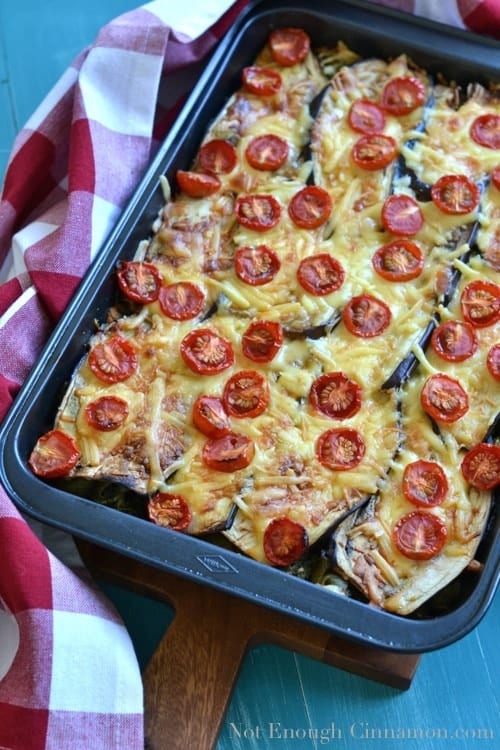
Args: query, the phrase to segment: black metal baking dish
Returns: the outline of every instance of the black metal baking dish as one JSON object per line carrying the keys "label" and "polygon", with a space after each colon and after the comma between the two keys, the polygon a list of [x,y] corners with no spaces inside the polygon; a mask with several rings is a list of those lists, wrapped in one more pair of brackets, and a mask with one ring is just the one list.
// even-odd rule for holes
{"label": "black metal baking dish", "polygon": [[103,319],[114,293],[114,269],[118,259],[132,258],[139,241],[150,235],[151,226],[163,203],[159,175],[174,176],[176,169],[189,166],[205,130],[239,82],[242,67],[249,64],[262,47],[271,29],[278,26],[301,26],[310,34],[314,45],[327,44],[340,39],[364,55],[391,57],[404,52],[424,67],[457,82],[500,80],[500,46],[494,41],[365,3],[361,0],[311,0],[306,4],[297,1],[263,0],[248,7],[214,53],[162,147],[108,241],[98,255],[5,420],[0,438],[1,451],[0,472],[5,487],[18,507],[27,514],[73,534],[156,567],[206,584],[320,626],[333,634],[382,649],[413,654],[446,646],[468,633],[481,620],[494,595],[498,579],[500,553],[498,512],[493,511],[476,557],[482,563],[480,572],[461,574],[458,594],[444,613],[425,617],[402,617],[377,610],[359,600],[334,594],[316,585],[254,561],[230,549],[215,546],[212,542],[170,531],[139,518],[70,493],[34,477],[26,463],[37,436],[50,428],[63,390],[94,329],[94,320]]}

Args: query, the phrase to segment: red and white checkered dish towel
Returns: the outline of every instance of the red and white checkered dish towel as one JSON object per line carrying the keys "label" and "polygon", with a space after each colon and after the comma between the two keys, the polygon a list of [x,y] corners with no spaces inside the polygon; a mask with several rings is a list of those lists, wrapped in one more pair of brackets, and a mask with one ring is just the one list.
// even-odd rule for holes
{"label": "red and white checkered dish towel", "polygon": [[[81,53],[38,108],[15,141],[0,202],[0,419],[4,416],[84,274],[144,172],[186,93],[179,89],[179,80],[194,80],[203,60],[249,0],[210,0],[183,0],[182,4],[158,0],[119,17],[102,29],[93,45]],[[50,552],[43,536],[34,534],[0,487],[0,750],[135,750],[143,747],[141,678],[132,645],[120,619],[81,569],[74,567],[58,546],[58,556]],[[379,4],[500,37],[500,10],[498,0],[452,0],[438,4],[425,0],[379,0]]]}

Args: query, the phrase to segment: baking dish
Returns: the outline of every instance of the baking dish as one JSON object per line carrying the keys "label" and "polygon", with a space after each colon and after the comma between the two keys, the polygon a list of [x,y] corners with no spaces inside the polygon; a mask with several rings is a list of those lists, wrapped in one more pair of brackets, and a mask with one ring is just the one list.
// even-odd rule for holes
{"label": "baking dish", "polygon": [[493,511],[476,557],[481,565],[481,572],[461,575],[458,590],[443,615],[403,618],[367,606],[364,602],[330,593],[320,587],[255,562],[227,548],[153,526],[148,522],[36,480],[27,467],[27,459],[37,435],[50,428],[63,390],[94,329],[94,320],[103,319],[115,292],[113,275],[117,260],[132,258],[140,241],[147,236],[164,200],[158,179],[164,174],[172,180],[176,170],[190,164],[207,126],[239,82],[241,68],[250,63],[264,43],[271,28],[285,25],[302,27],[310,34],[314,45],[328,44],[339,39],[363,54],[389,57],[405,52],[429,71],[460,82],[496,80],[500,54],[494,42],[359,2],[335,2],[325,11],[320,2],[310,2],[305,9],[301,4],[264,1],[250,5],[216,51],[120,221],[93,264],[6,419],[1,436],[2,451],[1,464],[2,481],[16,504],[26,513],[69,532],[152,565],[207,584],[324,627],[334,634],[386,649],[413,653],[441,647],[464,635],[482,618],[493,596],[499,574],[498,516]]}

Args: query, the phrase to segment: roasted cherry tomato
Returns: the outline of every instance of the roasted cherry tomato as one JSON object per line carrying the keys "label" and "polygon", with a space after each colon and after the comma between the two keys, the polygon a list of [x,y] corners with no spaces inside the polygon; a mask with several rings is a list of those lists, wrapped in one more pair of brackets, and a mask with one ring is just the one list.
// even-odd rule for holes
{"label": "roasted cherry tomato", "polygon": [[271,195],[265,194],[253,194],[238,197],[235,206],[235,211],[237,219],[242,226],[257,232],[265,232],[277,225],[281,216],[281,206],[277,199]]}
{"label": "roasted cherry tomato", "polygon": [[272,565],[283,567],[289,566],[302,556],[308,546],[308,536],[304,527],[300,524],[287,517],[279,517],[272,520],[268,525],[264,533],[263,544],[265,556]]}
{"label": "roasted cherry tomato", "polygon": [[378,336],[389,326],[392,317],[390,309],[385,302],[370,295],[366,294],[361,294],[351,299],[344,308],[342,314],[342,320],[347,329],[354,335],[363,338],[370,338]]}
{"label": "roasted cherry tomato", "polygon": [[497,190],[500,190],[500,166],[499,164],[493,171],[491,175],[491,180],[493,184]]}
{"label": "roasted cherry tomato", "polygon": [[272,281],[278,272],[281,265],[277,254],[269,247],[265,245],[260,245],[253,247],[242,246],[236,251],[234,259],[235,272],[239,279],[248,284],[254,286],[259,286],[264,285]]}
{"label": "roasted cherry tomato", "polygon": [[281,89],[282,83],[281,75],[277,71],[257,66],[249,66],[243,69],[242,80],[245,87],[249,92],[258,96],[262,96],[266,97],[275,95]]}
{"label": "roasted cherry tomato", "polygon": [[223,139],[214,139],[202,145],[198,153],[198,163],[201,169],[211,175],[226,174],[230,173],[235,167],[237,163],[237,153],[235,148],[231,142]]}
{"label": "roasted cherry tomato", "polygon": [[486,443],[480,443],[471,449],[466,455],[462,461],[461,467],[462,473],[466,481],[473,487],[482,491],[489,491],[500,485],[500,446]]}
{"label": "roasted cherry tomato", "polygon": [[462,293],[460,303],[463,318],[475,327],[485,327],[495,324],[500,318],[500,286],[490,281],[476,280],[466,285]]}
{"label": "roasted cherry tomato", "polygon": [[393,530],[393,540],[398,551],[406,557],[415,560],[428,560],[436,556],[443,548],[447,539],[447,531],[446,526],[442,520],[432,513],[417,510],[411,512],[399,519]]}
{"label": "roasted cherry tomato", "polygon": [[357,99],[351,106],[348,113],[348,122],[351,129],[362,134],[371,135],[379,133],[384,129],[386,121],[384,112],[378,104],[372,101],[365,99]]}
{"label": "roasted cherry tomato", "polygon": [[425,507],[438,505],[442,503],[445,498],[448,491],[448,481],[445,473],[442,467],[436,462],[421,459],[408,464],[405,468],[403,475],[402,485],[403,493],[408,500],[415,505]]}
{"label": "roasted cherry tomato", "polygon": [[411,236],[417,233],[422,227],[424,223],[424,218],[420,207],[416,200],[410,196],[403,194],[393,194],[386,199],[383,204],[381,216],[383,225],[386,230],[396,235],[407,236]]}
{"label": "roasted cherry tomato", "polygon": [[289,151],[289,147],[287,141],[279,136],[274,134],[264,134],[253,138],[249,143],[245,150],[245,155],[248,162],[252,168],[262,171],[274,171],[280,168],[287,160]]}
{"label": "roasted cherry tomato", "polygon": [[425,87],[422,81],[416,77],[408,76],[392,78],[384,87],[381,97],[381,104],[384,110],[389,113],[396,116],[405,115],[411,112],[424,103],[425,99]]}
{"label": "roasted cherry tomato", "polygon": [[126,400],[115,395],[102,396],[87,404],[84,411],[86,421],[95,429],[103,431],[112,431],[120,427],[127,419],[129,412],[128,404]]}
{"label": "roasted cherry tomato", "polygon": [[175,320],[186,320],[194,318],[202,311],[205,301],[205,296],[203,291],[196,285],[190,282],[182,281],[167,285],[162,287],[159,294],[159,302],[162,312],[168,317]]}
{"label": "roasted cherry tomato", "polygon": [[477,117],[472,123],[470,131],[471,136],[475,142],[482,146],[492,149],[500,150],[500,115],[493,113],[488,113]]}
{"label": "roasted cherry tomato", "polygon": [[274,359],[281,347],[283,342],[283,331],[279,322],[264,320],[256,320],[249,325],[242,337],[242,350],[245,356],[249,359],[256,362],[268,362]]}
{"label": "roasted cherry tomato", "polygon": [[72,470],[77,463],[80,457],[80,451],[74,439],[66,433],[58,429],[54,429],[46,433],[39,438],[29,458],[28,463],[31,470],[35,475],[48,479],[64,477]]}
{"label": "roasted cherry tomato", "polygon": [[463,361],[473,355],[477,348],[478,344],[474,329],[469,322],[451,320],[439,325],[433,332],[431,338],[431,345],[434,351],[443,359],[449,361],[458,362]]}
{"label": "roasted cherry tomato", "polygon": [[162,281],[159,271],[154,265],[146,262],[139,261],[121,262],[117,270],[117,278],[118,284],[121,290],[126,297],[133,301],[143,304],[151,303],[157,299],[161,287]]}
{"label": "roasted cherry tomato", "polygon": [[89,367],[99,380],[108,383],[114,383],[126,380],[136,371],[138,364],[138,359],[136,350],[130,342],[118,335],[114,335],[111,337],[103,340],[96,344],[89,352],[88,361]]}
{"label": "roasted cherry tomato", "polygon": [[227,473],[231,473],[248,467],[254,456],[255,450],[253,441],[245,435],[237,434],[232,432],[221,437],[208,440],[205,444],[202,451],[202,458],[205,464],[211,469]]}
{"label": "roasted cherry tomato", "polygon": [[500,380],[500,343],[492,346],[489,350],[487,357],[487,366],[490,373],[495,380]]}
{"label": "roasted cherry tomato", "polygon": [[374,254],[372,258],[372,263],[375,270],[382,278],[393,282],[408,281],[418,277],[422,272],[424,265],[424,257],[422,252],[418,245],[411,241],[405,238],[399,238],[379,248]]}
{"label": "roasted cherry tomato", "polygon": [[359,384],[340,371],[322,374],[313,383],[310,392],[310,401],[313,408],[329,417],[336,419],[345,419],[353,416],[360,410],[362,398],[362,390]]}
{"label": "roasted cherry tomato", "polygon": [[230,424],[228,415],[220,397],[204,394],[198,397],[194,403],[192,413],[193,422],[197,429],[207,437],[214,438],[224,436],[230,432]]}
{"label": "roasted cherry tomato", "polygon": [[234,362],[234,353],[230,342],[207,327],[190,331],[183,339],[180,345],[180,353],[186,365],[195,373],[209,375],[218,373],[230,367]]}
{"label": "roasted cherry tomato", "polygon": [[220,189],[221,185],[220,181],[214,174],[206,174],[198,172],[178,170],[176,174],[177,183],[182,191],[191,197],[200,198],[212,195]]}
{"label": "roasted cherry tomato", "polygon": [[234,374],[227,382],[224,388],[222,399],[225,410],[231,416],[236,418],[255,417],[263,413],[268,406],[270,397],[268,384],[265,378],[260,372],[249,370],[243,370]]}
{"label": "roasted cherry tomato", "polygon": [[311,185],[300,189],[292,198],[289,204],[288,211],[290,217],[296,226],[307,229],[314,229],[319,227],[327,221],[331,213],[332,207],[332,200],[328,192],[319,186]]}
{"label": "roasted cherry tomato", "polygon": [[437,180],[433,185],[431,189],[431,197],[433,202],[443,213],[453,215],[458,215],[470,213],[478,206],[480,198],[480,191],[477,185],[465,175],[444,175]]}
{"label": "roasted cherry tomato", "polygon": [[322,296],[327,295],[339,289],[343,284],[345,277],[345,271],[339,262],[327,253],[322,253],[304,258],[300,263],[297,270],[297,277],[300,284],[308,293],[317,296]]}
{"label": "roasted cherry tomato", "polygon": [[393,161],[397,153],[397,145],[395,140],[390,136],[377,133],[375,134],[365,135],[358,139],[354,145],[351,152],[354,163],[359,167],[367,171],[373,171],[385,168]]}
{"label": "roasted cherry tomato", "polygon": [[178,494],[173,494],[162,492],[156,492],[150,499],[148,503],[148,515],[151,521],[160,526],[170,528],[177,531],[183,531],[189,526],[192,516],[189,506],[185,498]]}
{"label": "roasted cherry tomato", "polygon": [[365,453],[365,443],[360,433],[356,429],[340,428],[338,429],[330,429],[321,434],[316,443],[316,455],[321,464],[330,469],[337,471],[349,470],[359,465],[363,458]]}
{"label": "roasted cherry tomato", "polygon": [[284,66],[291,66],[304,60],[308,55],[310,48],[310,39],[304,30],[297,28],[278,28],[269,35],[269,45],[271,54],[275,61]]}
{"label": "roasted cherry tomato", "polygon": [[427,378],[421,393],[421,401],[422,407],[431,418],[438,422],[451,423],[456,421],[462,417],[468,411],[469,405],[468,395],[458,380],[442,373],[437,373]]}

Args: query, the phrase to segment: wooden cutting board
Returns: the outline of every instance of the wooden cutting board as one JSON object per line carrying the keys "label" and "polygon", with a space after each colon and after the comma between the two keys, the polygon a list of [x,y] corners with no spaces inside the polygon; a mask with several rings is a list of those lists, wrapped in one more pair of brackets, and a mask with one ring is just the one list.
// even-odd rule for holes
{"label": "wooden cutting board", "polygon": [[190,748],[213,750],[245,654],[252,646],[263,642],[281,646],[358,675],[403,690],[409,688],[420,659],[419,655],[390,653],[335,637],[318,627],[191,580],[181,578],[82,540],[76,540],[79,551],[87,567],[94,576],[168,603],[175,609],[175,617],[143,672],[146,750],[183,750]]}

